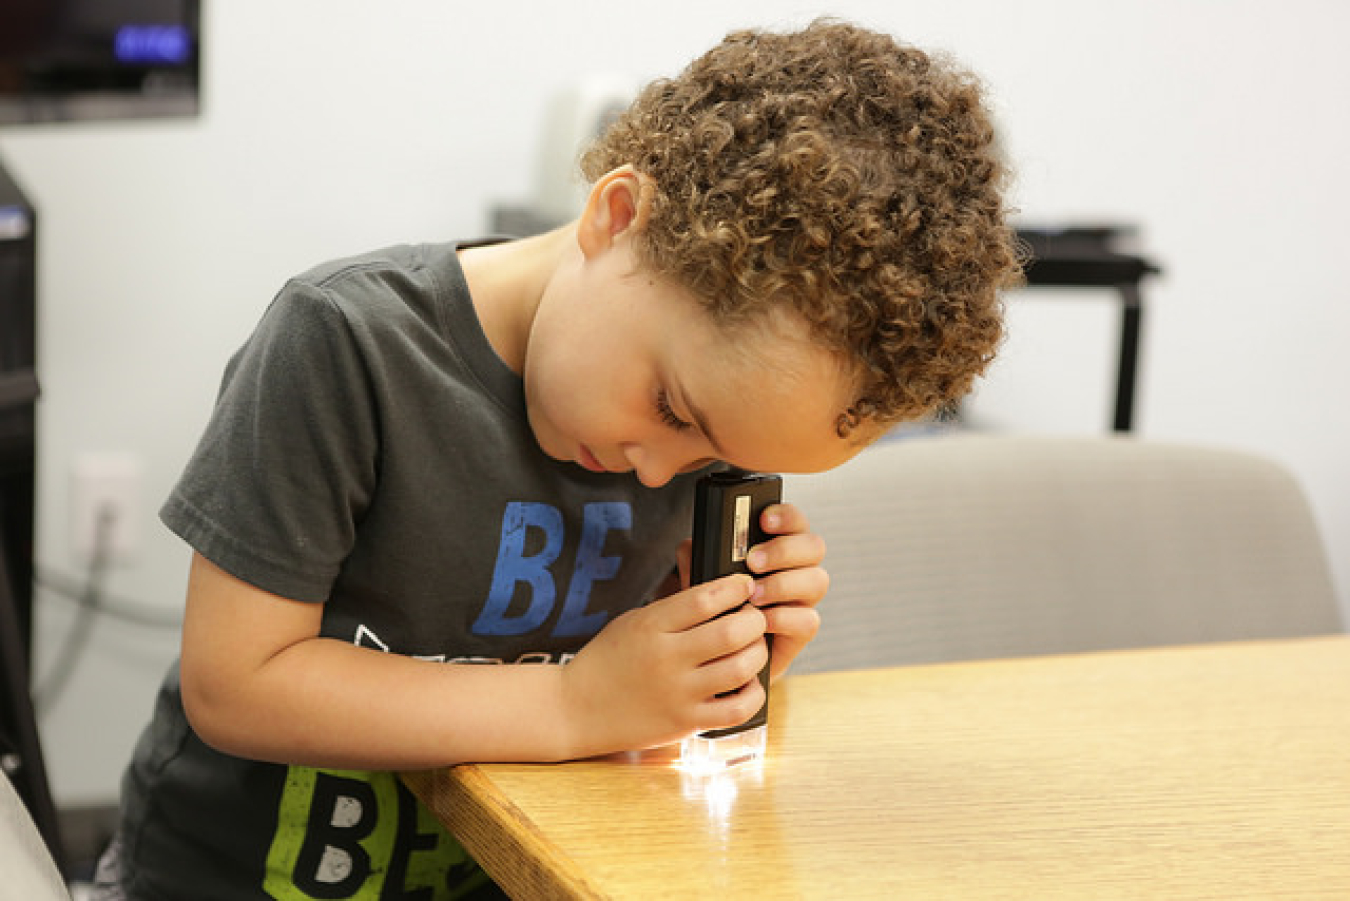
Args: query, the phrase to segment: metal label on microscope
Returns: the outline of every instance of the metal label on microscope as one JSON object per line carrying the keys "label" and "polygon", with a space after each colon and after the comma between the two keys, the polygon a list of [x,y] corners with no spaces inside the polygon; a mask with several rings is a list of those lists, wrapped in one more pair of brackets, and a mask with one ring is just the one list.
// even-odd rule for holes
{"label": "metal label on microscope", "polygon": [[733,562],[740,562],[744,560],[748,552],[750,526],[751,522],[751,497],[747,495],[740,495],[735,498],[733,518],[733,536],[731,558]]}

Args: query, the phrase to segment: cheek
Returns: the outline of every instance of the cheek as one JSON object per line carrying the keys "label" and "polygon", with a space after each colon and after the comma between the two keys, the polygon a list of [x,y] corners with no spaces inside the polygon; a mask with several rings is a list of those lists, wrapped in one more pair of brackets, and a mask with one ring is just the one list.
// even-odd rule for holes
{"label": "cheek", "polygon": [[540,361],[542,365],[526,368],[525,379],[526,400],[529,418],[537,436],[544,440],[550,435],[560,435],[568,439],[586,441],[604,422],[604,387],[598,387],[584,366],[555,367],[547,365],[547,361]]}

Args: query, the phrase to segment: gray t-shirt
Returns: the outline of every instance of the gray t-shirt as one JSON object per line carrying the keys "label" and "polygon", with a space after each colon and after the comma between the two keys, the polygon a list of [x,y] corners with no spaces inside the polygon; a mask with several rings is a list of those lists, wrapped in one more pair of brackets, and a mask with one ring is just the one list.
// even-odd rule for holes
{"label": "gray t-shirt", "polygon": [[[481,330],[452,244],[394,248],[321,266],[293,280],[281,291],[246,344],[229,363],[213,416],[181,480],[160,512],[164,522],[201,554],[244,581],[288,598],[324,604],[322,635],[374,649],[452,663],[563,664],[613,617],[647,601],[674,563],[676,546],[689,532],[694,474],[679,477],[662,489],[645,489],[632,474],[594,474],[541,452],[527,424],[522,381],[496,356]],[[183,715],[174,666],[125,779],[121,865],[130,898],[448,898],[478,871],[392,774],[321,770],[251,762],[214,752],[193,735]]]}

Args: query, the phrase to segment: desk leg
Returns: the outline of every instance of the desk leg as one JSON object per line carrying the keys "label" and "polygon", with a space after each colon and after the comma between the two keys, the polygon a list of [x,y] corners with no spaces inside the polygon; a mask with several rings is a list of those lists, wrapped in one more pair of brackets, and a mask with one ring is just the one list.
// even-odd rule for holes
{"label": "desk leg", "polygon": [[1141,293],[1137,284],[1126,283],[1117,286],[1122,298],[1122,311],[1116,397],[1113,427],[1116,432],[1131,432],[1138,356],[1143,307]]}

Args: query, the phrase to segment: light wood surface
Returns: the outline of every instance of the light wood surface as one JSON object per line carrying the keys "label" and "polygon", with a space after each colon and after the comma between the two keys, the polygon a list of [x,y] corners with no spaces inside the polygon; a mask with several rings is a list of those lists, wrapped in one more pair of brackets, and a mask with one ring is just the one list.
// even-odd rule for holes
{"label": "light wood surface", "polygon": [[774,688],[767,761],[716,781],[686,776],[664,751],[558,765],[473,765],[406,776],[411,787],[515,898],[1074,898],[1350,898],[1350,636],[1109,653],[824,674],[789,678]]}

